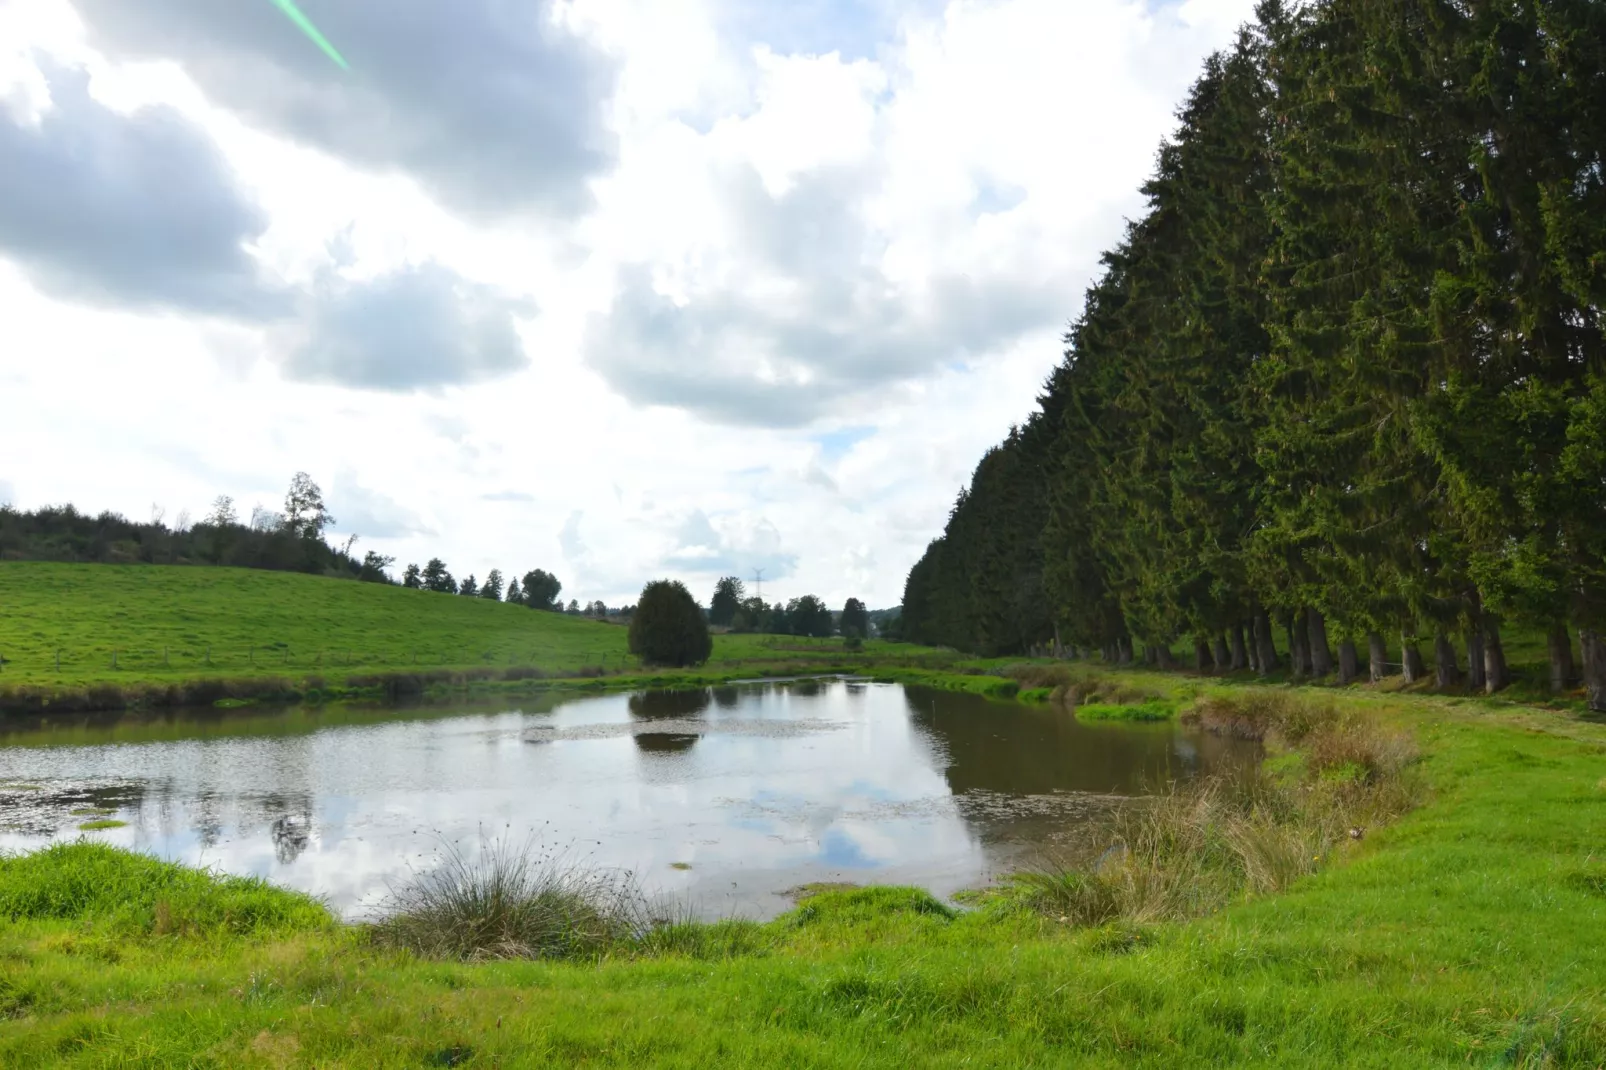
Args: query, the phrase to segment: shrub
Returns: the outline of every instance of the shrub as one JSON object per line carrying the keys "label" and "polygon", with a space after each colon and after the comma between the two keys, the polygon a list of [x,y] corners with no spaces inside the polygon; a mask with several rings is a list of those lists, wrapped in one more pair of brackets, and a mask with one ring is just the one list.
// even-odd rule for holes
{"label": "shrub", "polygon": [[644,587],[629,627],[628,640],[630,652],[652,665],[679,667],[699,665],[707,661],[712,651],[712,639],[700,609],[689,591],[679,581],[662,580],[650,582]]}

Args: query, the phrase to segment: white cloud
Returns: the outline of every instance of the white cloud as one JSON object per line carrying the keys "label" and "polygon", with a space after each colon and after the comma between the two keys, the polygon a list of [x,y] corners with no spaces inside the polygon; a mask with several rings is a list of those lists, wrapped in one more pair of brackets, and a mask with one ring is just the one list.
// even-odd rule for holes
{"label": "white cloud", "polygon": [[[7,308],[0,455],[30,458],[18,505],[63,501],[143,515],[153,500],[199,514],[216,493],[273,506],[297,469],[324,481],[337,517],[401,564],[439,554],[457,574],[556,570],[574,598],[631,601],[647,578],[677,574],[706,602],[714,577],[766,567],[765,594],[890,603],[982,452],[1027,412],[1104,249],[1116,239],[1198,61],[1250,13],[1245,0],[1190,0],[1182,5],[1050,0],[876,1],[845,22],[839,4],[777,9],[743,0],[569,0],[501,43],[490,38],[500,6],[480,2],[443,38],[331,3],[314,14],[354,63],[350,81],[303,39],[201,0],[162,0],[145,26],[118,0],[86,0],[82,27],[64,0],[0,3],[0,138],[38,137],[61,119],[73,137],[141,150],[156,118],[187,166],[166,185],[146,181],[142,221],[84,170],[32,192],[59,215],[74,191],[95,192],[80,220],[113,237],[158,224],[201,237],[164,257],[92,258],[85,242],[0,227],[0,306]],[[33,57],[90,74],[90,96],[72,99],[38,73]],[[217,294],[287,294],[288,310],[266,325]],[[157,172],[121,164],[97,172],[134,180]],[[519,70],[521,58],[551,55],[555,68]],[[206,209],[186,219],[164,197]]]}

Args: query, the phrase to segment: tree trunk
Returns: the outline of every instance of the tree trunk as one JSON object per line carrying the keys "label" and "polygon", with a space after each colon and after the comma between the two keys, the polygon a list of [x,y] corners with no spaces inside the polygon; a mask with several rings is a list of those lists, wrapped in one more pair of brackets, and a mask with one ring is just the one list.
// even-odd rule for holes
{"label": "tree trunk", "polygon": [[1485,687],[1486,693],[1492,694],[1509,686],[1510,679],[1499,631],[1499,623],[1497,618],[1490,616],[1485,618],[1484,627],[1485,675]]}
{"label": "tree trunk", "polygon": [[1176,669],[1177,665],[1172,655],[1169,643],[1152,644],[1150,651],[1158,667],[1164,671],[1171,671]]}
{"label": "tree trunk", "polygon": [[1456,650],[1444,631],[1440,629],[1435,640],[1436,684],[1441,690],[1453,687],[1459,680],[1460,674],[1456,661]]}
{"label": "tree trunk", "polygon": [[1254,638],[1254,630],[1252,624],[1249,630],[1249,641],[1246,647],[1246,658],[1249,669],[1254,673],[1258,675],[1262,674],[1260,659],[1259,647]]}
{"label": "tree trunk", "polygon": [[1581,629],[1580,639],[1583,680],[1585,684],[1589,710],[1606,713],[1606,639],[1592,629]]}
{"label": "tree trunk", "polygon": [[1480,625],[1475,623],[1469,628],[1467,636],[1467,652],[1469,666],[1467,676],[1467,685],[1470,690],[1479,691],[1485,689],[1486,669],[1483,632]]}
{"label": "tree trunk", "polygon": [[1374,631],[1368,633],[1369,654],[1370,662],[1370,681],[1375,684],[1380,682],[1387,676],[1387,651],[1383,637]]}
{"label": "tree trunk", "polygon": [[1287,615],[1284,622],[1286,632],[1288,636],[1289,660],[1291,674],[1296,678],[1302,678],[1309,675],[1308,645],[1304,635],[1304,616],[1302,611],[1296,610]]}
{"label": "tree trunk", "polygon": [[1313,675],[1321,677],[1331,675],[1334,669],[1333,657],[1329,643],[1324,616],[1316,609],[1312,607],[1307,610],[1307,634],[1311,655],[1311,667]]}
{"label": "tree trunk", "polygon": [[1275,646],[1269,614],[1262,608],[1255,611],[1253,618],[1254,640],[1256,644],[1260,663],[1257,671],[1264,675],[1274,671],[1279,665],[1279,657]]}
{"label": "tree trunk", "polygon": [[1212,654],[1213,658],[1215,671],[1221,673],[1230,671],[1231,659],[1228,648],[1226,637],[1224,633],[1218,632],[1214,639]]}
{"label": "tree trunk", "polygon": [[1134,661],[1134,652],[1131,636],[1122,636],[1117,638],[1118,650],[1118,664],[1129,665]]}
{"label": "tree trunk", "polygon": [[1402,634],[1402,669],[1406,684],[1413,684],[1426,677],[1425,664],[1416,641]]}
{"label": "tree trunk", "polygon": [[1555,625],[1549,632],[1548,641],[1550,668],[1550,687],[1553,692],[1561,693],[1571,689],[1577,679],[1575,669],[1571,640],[1567,625],[1563,622]]}
{"label": "tree trunk", "polygon": [[1231,647],[1231,670],[1236,671],[1244,669],[1250,665],[1244,639],[1244,631],[1242,623],[1238,621],[1229,631],[1228,636]]}
{"label": "tree trunk", "polygon": [[1201,674],[1211,673],[1214,669],[1214,660],[1210,644],[1207,640],[1195,639],[1195,653],[1196,671]]}
{"label": "tree trunk", "polygon": [[1358,676],[1358,654],[1354,641],[1348,637],[1340,641],[1338,659],[1338,681],[1341,686],[1346,686],[1354,681]]}

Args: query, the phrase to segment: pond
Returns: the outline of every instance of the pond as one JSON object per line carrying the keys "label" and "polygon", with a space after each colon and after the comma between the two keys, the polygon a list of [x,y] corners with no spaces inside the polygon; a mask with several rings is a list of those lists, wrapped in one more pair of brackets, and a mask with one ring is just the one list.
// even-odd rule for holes
{"label": "pond", "polygon": [[[837,679],[769,682],[705,690],[536,699],[516,709],[379,711],[298,709],[264,713],[206,710],[48,724],[0,735],[0,849],[19,850],[81,835],[314,893],[349,918],[370,914],[392,885],[431,865],[447,839],[471,849],[491,838],[534,842],[584,864],[630,869],[646,888],[687,902],[702,916],[768,917],[790,907],[787,891],[813,881],[916,884],[946,896],[1051,851],[1116,800],[1176,779],[1241,767],[1255,756],[1253,746],[1163,725],[1086,725],[1063,709],[997,703],[962,694]],[[97,820],[124,824],[81,833],[79,825]]]}

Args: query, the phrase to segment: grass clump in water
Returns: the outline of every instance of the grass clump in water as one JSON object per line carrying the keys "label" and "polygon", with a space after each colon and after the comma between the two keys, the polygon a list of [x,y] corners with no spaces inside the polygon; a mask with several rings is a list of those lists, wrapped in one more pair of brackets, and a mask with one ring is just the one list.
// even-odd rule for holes
{"label": "grass clump in water", "polygon": [[1151,700],[1142,703],[1127,705],[1108,703],[1090,703],[1077,706],[1075,711],[1078,719],[1085,721],[1127,722],[1159,722],[1171,720],[1176,714],[1175,704],[1159,700]]}
{"label": "grass clump in water", "polygon": [[654,918],[651,905],[629,873],[588,866],[562,853],[546,853],[529,840],[519,844],[491,839],[472,855],[452,843],[444,845],[440,864],[392,891],[383,919],[372,929],[376,941],[429,957],[468,960],[523,958],[538,959],[591,959],[639,943],[652,929],[674,924],[667,919]]}
{"label": "grass clump in water", "polygon": [[1254,695],[1236,702],[1216,698],[1183,716],[1210,729],[1265,741],[1275,758],[1250,776],[1176,784],[1158,797],[1123,807],[1077,851],[1012,877],[1005,898],[1066,924],[1096,926],[1118,919],[1135,922],[1179,920],[1212,912],[1246,896],[1277,892],[1318,869],[1371,828],[1397,818],[1420,802],[1421,788],[1412,768],[1416,752],[1410,740],[1365,715],[1285,698]]}
{"label": "grass clump in water", "polygon": [[82,822],[77,826],[80,831],[95,831],[126,827],[128,822],[110,818],[101,818]]}

